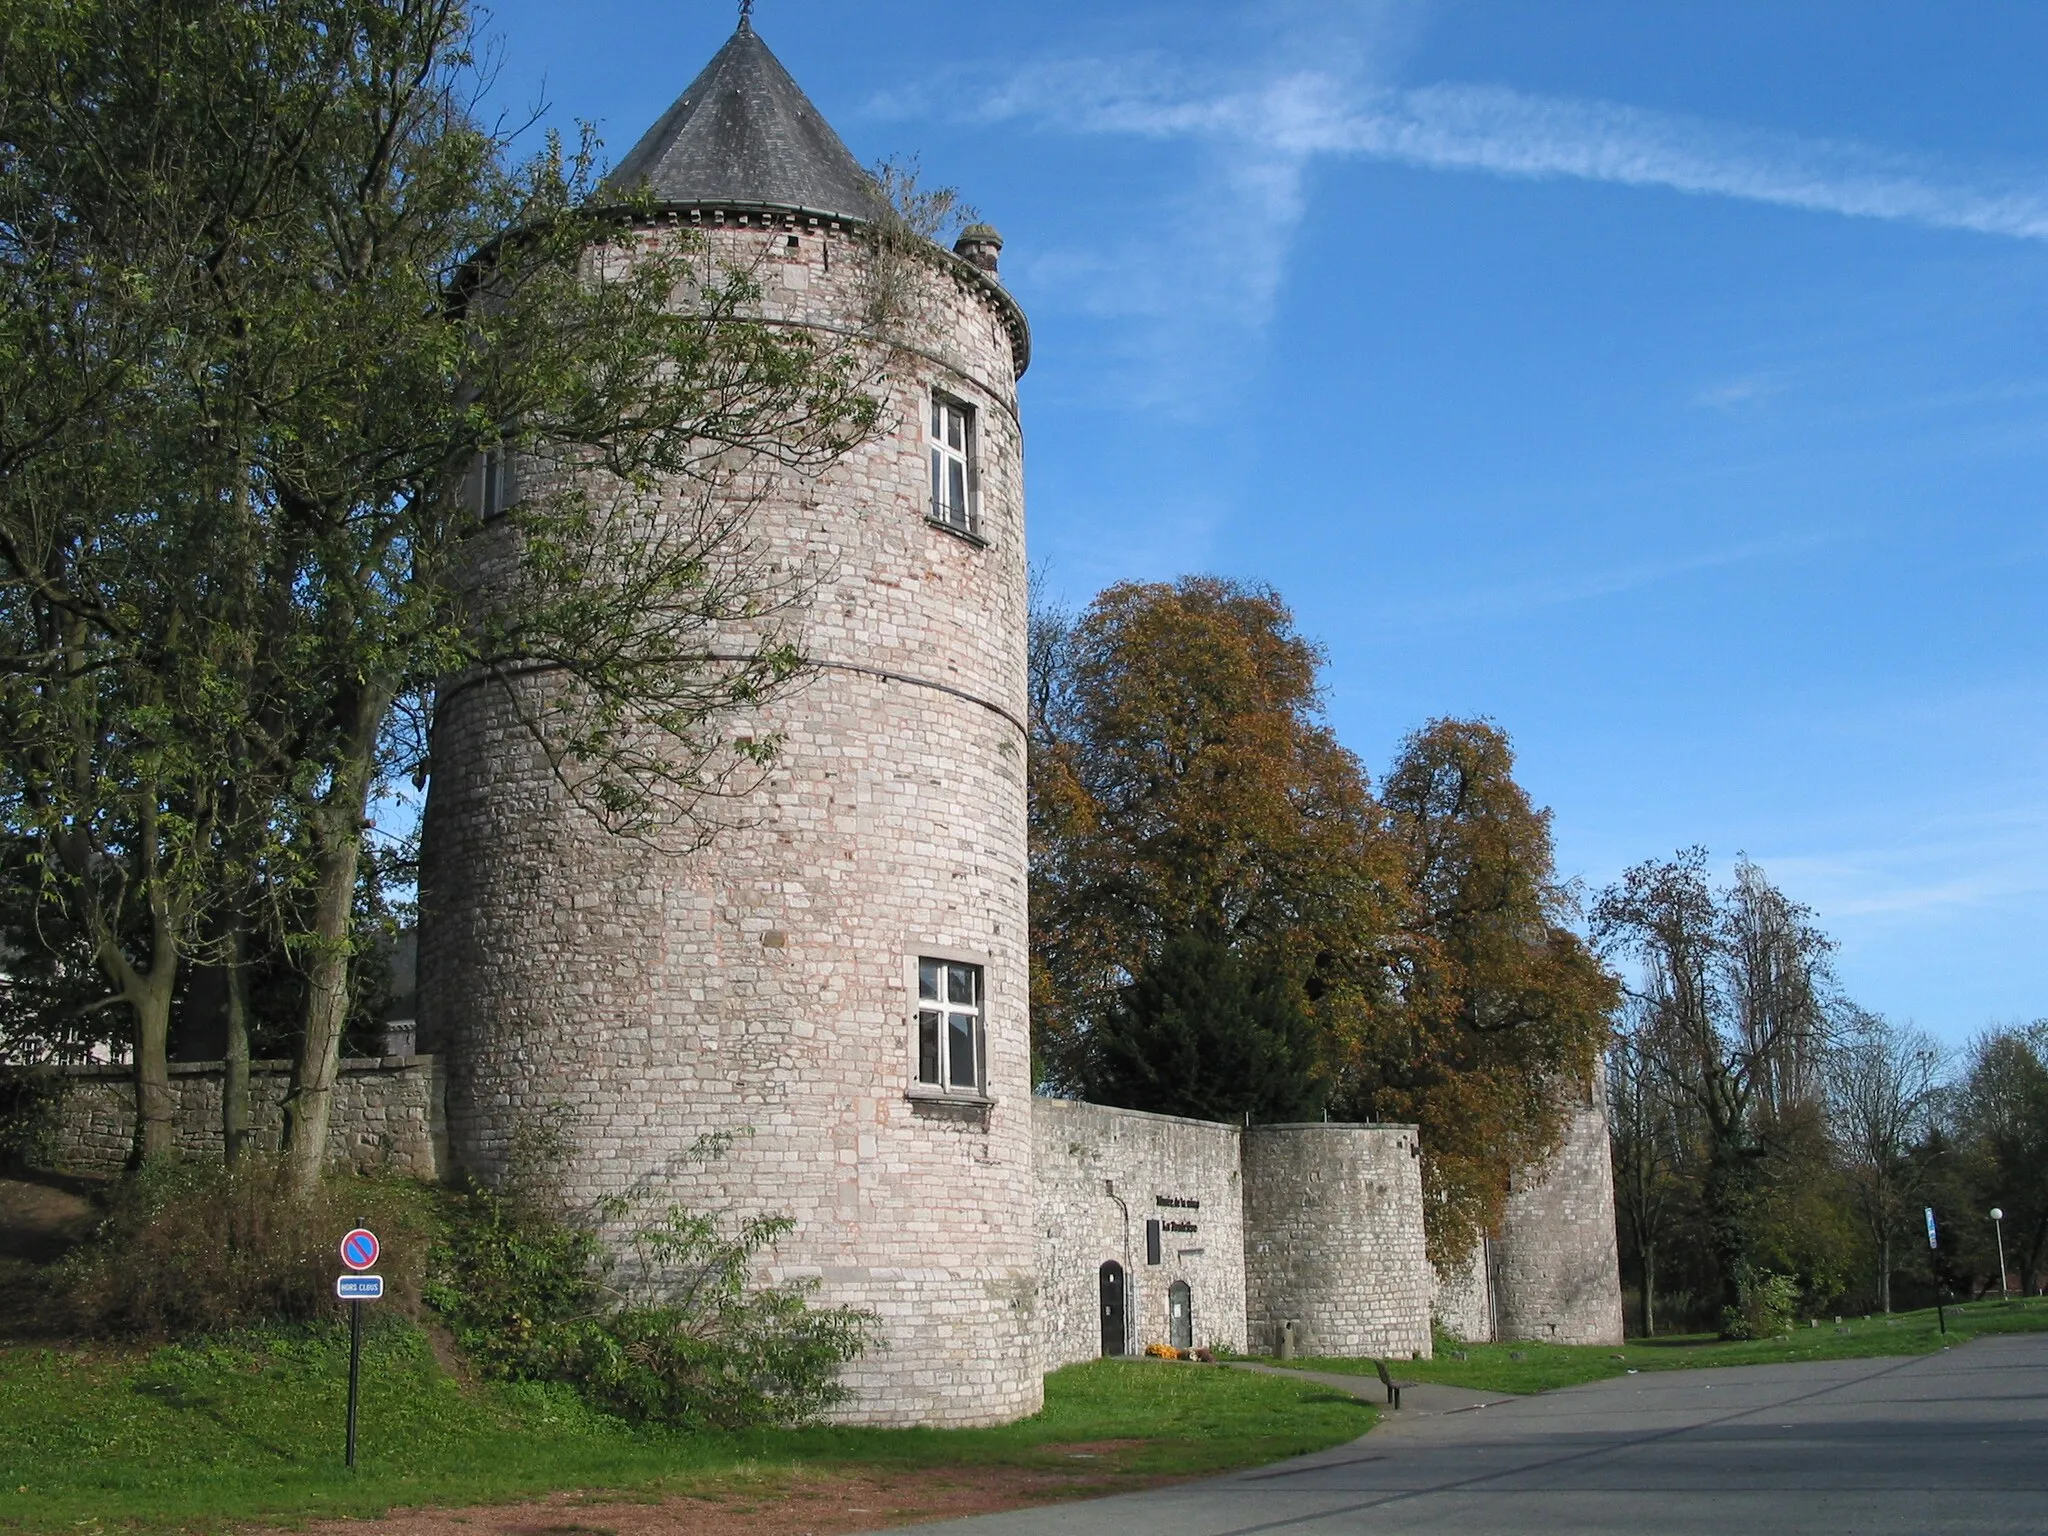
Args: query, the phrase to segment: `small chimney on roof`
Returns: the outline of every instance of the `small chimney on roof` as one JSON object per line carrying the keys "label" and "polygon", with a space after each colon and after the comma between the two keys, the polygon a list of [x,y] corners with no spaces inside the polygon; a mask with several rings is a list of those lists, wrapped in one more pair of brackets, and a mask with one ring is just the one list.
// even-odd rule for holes
{"label": "small chimney on roof", "polygon": [[956,241],[954,252],[976,267],[992,275],[997,274],[1003,238],[995,228],[985,223],[976,223],[963,230]]}

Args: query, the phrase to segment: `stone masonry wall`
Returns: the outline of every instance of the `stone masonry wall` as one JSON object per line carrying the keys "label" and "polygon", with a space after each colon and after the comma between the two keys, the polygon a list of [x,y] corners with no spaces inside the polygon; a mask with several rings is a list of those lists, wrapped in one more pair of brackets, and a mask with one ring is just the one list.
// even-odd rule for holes
{"label": "stone masonry wall", "polygon": [[[330,1157],[364,1171],[389,1170],[428,1180],[441,1179],[447,1167],[442,1069],[432,1055],[343,1061],[335,1093],[330,1129]],[[57,1135],[56,1158],[61,1169],[79,1172],[114,1172],[124,1167],[132,1145],[135,1115],[132,1070],[125,1066],[78,1066],[59,1069],[67,1083]],[[173,1063],[170,1068],[179,1150],[189,1156],[218,1158],[222,1153],[221,1104],[224,1064],[220,1062]],[[269,1151],[278,1147],[290,1077],[289,1063],[270,1061],[251,1064],[252,1115],[256,1146]]]}
{"label": "stone masonry wall", "polygon": [[1432,1310],[1436,1325],[1448,1335],[1464,1343],[1491,1343],[1494,1334],[1491,1240],[1482,1235],[1462,1266],[1434,1271],[1435,1295]]}
{"label": "stone masonry wall", "polygon": [[1585,1344],[1621,1344],[1623,1325],[1608,1126],[1598,1091],[1572,1115],[1564,1144],[1554,1158],[1525,1183],[1518,1179],[1493,1248],[1493,1282],[1500,1339]]}
{"label": "stone masonry wall", "polygon": [[[1046,1098],[1033,1100],[1039,1264],[1038,1317],[1044,1370],[1101,1355],[1100,1269],[1107,1260],[1121,1264],[1126,1276],[1126,1352],[1140,1352],[1148,1343],[1170,1343],[1169,1290],[1178,1281],[1190,1287],[1193,1344],[1245,1349],[1244,1262],[1240,1130],[1234,1126]],[[1147,1221],[1161,1222],[1160,1264],[1148,1263]]]}
{"label": "stone masonry wall", "polygon": [[[447,1052],[451,1145],[462,1167],[496,1175],[521,1124],[551,1121],[568,1139],[564,1192],[581,1203],[614,1194],[738,1215],[781,1213],[796,1222],[766,1273],[819,1280],[821,1302],[869,1307],[881,1318],[881,1344],[847,1372],[850,1419],[897,1424],[981,1424],[1011,1421],[1040,1407],[1025,888],[1026,567],[1016,345],[1003,306],[936,252],[911,273],[915,314],[884,380],[886,430],[821,476],[768,475],[750,526],[761,560],[801,579],[801,609],[783,615],[814,667],[791,693],[727,722],[733,738],[779,737],[779,757],[757,788],[709,807],[717,829],[709,844],[607,835],[564,790],[520,722],[550,684],[454,682],[440,693],[422,855],[419,1020],[422,1038]],[[825,340],[858,329],[870,292],[862,238],[818,219],[759,220],[698,209],[709,257],[754,273],[772,319],[822,326]],[[916,960],[921,954],[982,965],[986,984],[984,1092],[928,1094],[915,1081]],[[972,407],[977,421],[981,529],[970,539],[931,522],[926,434],[934,392]],[[692,487],[665,488],[661,507],[692,516]]]}
{"label": "stone masonry wall", "polygon": [[1433,1277],[1426,1257],[1417,1131],[1411,1126],[1308,1124],[1253,1127],[1244,1133],[1245,1236],[1248,1343],[1252,1349],[1277,1353],[1281,1322],[1293,1320],[1301,1353],[1350,1356],[1429,1357]]}

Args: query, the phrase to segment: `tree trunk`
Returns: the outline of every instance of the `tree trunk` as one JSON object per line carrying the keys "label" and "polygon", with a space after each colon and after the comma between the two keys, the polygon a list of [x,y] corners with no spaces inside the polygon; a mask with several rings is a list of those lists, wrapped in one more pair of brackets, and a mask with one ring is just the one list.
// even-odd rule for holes
{"label": "tree trunk", "polygon": [[1879,1248],[1881,1270],[1880,1275],[1880,1297],[1883,1312],[1888,1315],[1892,1312],[1891,1278],[1892,1265],[1889,1237],[1880,1237]]}
{"label": "tree trunk", "polygon": [[1642,1283],[1641,1314],[1643,1335],[1647,1338],[1654,1336],[1655,1324],[1654,1300],[1656,1276],[1656,1245],[1651,1243],[1643,1246],[1641,1255]]}
{"label": "tree trunk", "polygon": [[302,1191],[311,1190],[324,1165],[344,1025],[348,1008],[349,939],[360,844],[360,810],[347,830],[331,824],[341,819],[334,816],[322,838],[326,845],[316,862],[312,956],[307,971],[308,996],[305,1019],[285,1121],[286,1151],[293,1186]]}
{"label": "tree trunk", "polygon": [[175,1109],[168,1071],[167,1047],[174,969],[161,964],[145,977],[135,977],[128,988],[128,1000],[135,1016],[134,1075],[136,1102],[136,1126],[129,1166],[136,1167],[154,1159],[174,1157],[177,1151]]}
{"label": "tree trunk", "polygon": [[285,1120],[285,1149],[290,1181],[302,1194],[311,1190],[324,1167],[343,1031],[349,1004],[348,982],[355,889],[369,793],[374,776],[376,746],[388,701],[367,695],[352,700],[346,713],[352,726],[329,796],[312,810],[309,821],[315,844],[314,906],[305,1018]]}
{"label": "tree trunk", "polygon": [[226,963],[226,1037],[222,1108],[224,1159],[230,1166],[240,1161],[251,1135],[249,1004],[246,919],[239,911],[229,915]]}
{"label": "tree trunk", "polygon": [[1710,1247],[1716,1263],[1718,1294],[1724,1311],[1736,1311],[1742,1306],[1742,1286],[1753,1246],[1754,1192],[1754,1164],[1746,1149],[1733,1143],[1732,1137],[1711,1149],[1703,1191]]}

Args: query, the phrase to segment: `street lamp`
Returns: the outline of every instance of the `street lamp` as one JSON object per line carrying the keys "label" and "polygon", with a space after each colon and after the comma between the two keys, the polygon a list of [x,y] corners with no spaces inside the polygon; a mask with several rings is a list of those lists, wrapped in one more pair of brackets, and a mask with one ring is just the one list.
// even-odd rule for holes
{"label": "street lamp", "polygon": [[1996,1232],[2001,1275],[2001,1290],[2003,1298],[2009,1302],[2010,1298],[2008,1280],[2002,1244],[2002,1209],[1994,1207],[1990,1212]]}

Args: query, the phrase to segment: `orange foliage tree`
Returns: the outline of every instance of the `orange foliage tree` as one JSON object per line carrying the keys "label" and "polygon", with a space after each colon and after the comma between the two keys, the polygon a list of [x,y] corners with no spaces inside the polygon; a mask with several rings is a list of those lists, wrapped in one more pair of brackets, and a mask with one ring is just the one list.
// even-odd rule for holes
{"label": "orange foliage tree", "polygon": [[1212,578],[1189,578],[1172,585],[1125,583],[1104,591],[1076,621],[1041,616],[1036,657],[1032,772],[1034,1031],[1042,1078],[1061,1091],[1079,1091],[1086,1083],[1090,1033],[1169,938],[1193,931],[1226,943],[1246,964],[1285,974],[1324,1019],[1377,983],[1376,953],[1399,887],[1360,764],[1317,719],[1319,650],[1295,632],[1289,612],[1274,592]]}
{"label": "orange foliage tree", "polygon": [[1319,648],[1298,634],[1286,605],[1273,590],[1207,577],[1108,588],[1077,618],[1041,611],[1033,623],[1031,764],[1033,1036],[1039,1080],[1056,1092],[1087,1093],[1098,1039],[1169,940],[1192,933],[1224,945],[1246,966],[1290,989],[1317,1025],[1319,1091],[1345,1116],[1416,1121],[1422,1128],[1433,1257],[1455,1262],[1499,1215],[1511,1177],[1555,1148],[1571,1101],[1590,1091],[1614,984],[1570,930],[1571,902],[1553,873],[1548,821],[1514,782],[1508,738],[1488,723],[1436,721],[1406,742],[1381,804],[1371,793],[1364,769],[1320,719]]}
{"label": "orange foliage tree", "polygon": [[1415,1122],[1422,1126],[1432,1254],[1441,1262],[1461,1260],[1480,1231],[1498,1221],[1514,1177],[1555,1151],[1574,1103],[1590,1103],[1620,990],[1572,927],[1578,904],[1555,874],[1549,812],[1536,808],[1513,776],[1514,756],[1507,734],[1489,722],[1441,718],[1408,736],[1382,788],[1386,835],[1399,851],[1403,872],[1402,930],[1393,951],[1395,1005],[1371,1018],[1366,1032],[1342,1042],[1344,1080],[1339,1102],[1363,1117]]}

